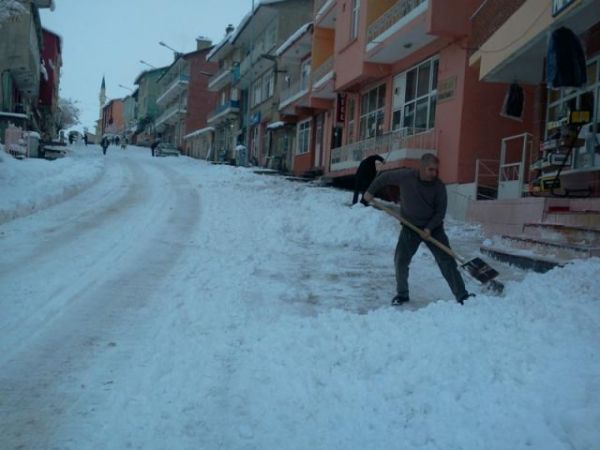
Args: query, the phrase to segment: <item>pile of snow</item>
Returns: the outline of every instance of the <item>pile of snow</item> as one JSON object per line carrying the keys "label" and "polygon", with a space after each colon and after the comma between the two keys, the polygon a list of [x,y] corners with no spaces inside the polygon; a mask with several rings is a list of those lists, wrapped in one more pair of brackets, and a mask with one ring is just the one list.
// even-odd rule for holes
{"label": "pile of snow", "polygon": [[15,159],[0,149],[0,214],[0,224],[9,220],[26,215],[64,200],[80,192],[94,182],[102,172],[104,167],[104,160],[96,156],[90,145],[89,150],[78,152],[68,152],[66,157],[52,161],[31,158],[22,160]]}
{"label": "pile of snow", "polygon": [[[461,306],[454,302],[428,250],[422,246],[413,259],[410,280],[415,300],[402,309],[388,306],[394,287],[392,257],[399,227],[396,221],[372,208],[348,207],[351,193],[253,173],[251,169],[212,165],[187,158],[153,158],[145,151],[108,155],[112,158],[140,158],[135,164],[162,164],[198,189],[200,212],[196,228],[177,241],[177,236],[163,236],[163,240],[192,250],[172,268],[168,284],[154,292],[144,310],[134,312],[138,326],[100,338],[118,343],[113,352],[97,350],[95,365],[72,374],[60,386],[61,398],[76,393],[78,402],[64,404],[60,424],[52,429],[52,436],[66,447],[135,448],[378,449],[595,449],[600,441],[600,276],[600,259],[580,261],[544,274],[529,273],[520,281],[507,279],[504,297],[490,297],[469,282],[477,297]],[[98,153],[91,159],[82,155],[47,164],[41,161],[9,162],[8,178],[33,182],[46,175],[67,187],[82,170],[92,178],[102,167]],[[448,225],[450,240],[481,239],[478,228],[454,222]],[[23,183],[26,198],[39,191]],[[2,193],[11,182],[0,178]],[[50,174],[49,165],[63,172]]]}

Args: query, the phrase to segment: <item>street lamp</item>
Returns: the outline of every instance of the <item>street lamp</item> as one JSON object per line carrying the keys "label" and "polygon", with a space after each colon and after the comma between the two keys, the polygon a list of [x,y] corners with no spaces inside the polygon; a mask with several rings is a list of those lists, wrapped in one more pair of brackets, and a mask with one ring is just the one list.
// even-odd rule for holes
{"label": "street lamp", "polygon": [[118,84],[118,86],[124,89],[126,89],[132,92],[134,92],[134,89],[131,88],[123,85],[122,84]]}
{"label": "street lamp", "polygon": [[156,66],[150,64],[143,60],[139,60],[139,62],[150,67],[152,69],[156,69]]}
{"label": "street lamp", "polygon": [[159,41],[159,45],[163,46],[173,51],[174,53],[175,58],[177,58],[182,55],[183,55],[183,53],[176,50],[168,45],[162,41]]}

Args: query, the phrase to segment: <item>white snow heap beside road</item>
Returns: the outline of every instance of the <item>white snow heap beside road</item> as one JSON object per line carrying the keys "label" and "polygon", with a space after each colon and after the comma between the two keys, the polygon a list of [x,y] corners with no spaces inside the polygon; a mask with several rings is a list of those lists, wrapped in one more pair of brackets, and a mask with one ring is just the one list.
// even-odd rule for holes
{"label": "white snow heap beside road", "polygon": [[[94,329],[95,320],[81,326],[83,335],[70,334],[69,346],[81,339],[92,355],[78,350],[75,367],[56,380],[35,372],[5,380],[28,354],[22,349],[9,349],[10,363],[0,356],[0,379],[5,387],[40,377],[39,398],[0,403],[0,448],[12,448],[20,445],[11,417],[44,422],[43,412],[53,410],[51,426],[38,448],[137,448],[378,449],[594,449],[600,441],[600,297],[600,259],[580,261],[544,274],[519,274],[493,261],[505,275],[505,296],[491,298],[469,282],[477,297],[462,306],[455,303],[428,250],[422,245],[411,264],[412,303],[399,309],[388,306],[395,287],[392,260],[398,229],[397,222],[372,208],[348,207],[352,193],[254,174],[251,169],[212,165],[187,158],[151,158],[148,149],[109,150],[105,167],[97,145],[62,161],[65,172],[46,173],[46,182],[67,183],[67,165],[76,172],[84,154],[89,165],[105,168],[105,176],[78,197],[47,210],[0,226],[1,259],[22,250],[29,223],[44,234],[46,213],[68,211],[69,202],[94,203],[91,192],[118,192],[132,183],[144,181],[148,204],[109,207],[110,232],[94,237],[91,227],[77,243],[76,251],[93,259],[111,243],[117,253],[131,238],[113,245],[111,241],[135,228],[135,241],[147,240],[157,253],[183,251],[170,265],[158,265],[166,278],[150,291],[144,288],[154,280],[140,278],[148,269],[126,246],[110,265],[71,279],[64,271],[66,291],[83,293],[66,299],[61,313],[49,320],[34,306],[38,287],[34,283],[19,297],[20,271],[0,282],[2,344],[14,341],[10,332],[34,336],[45,330],[30,331],[16,318],[30,315],[49,328],[70,310],[82,307],[98,285],[110,291],[98,296],[98,310],[112,318],[106,332]],[[178,213],[171,187],[198,194],[196,222],[186,234],[168,233],[143,224],[144,211],[155,207],[163,215]],[[0,179],[0,190],[17,185],[25,198],[35,198],[37,192],[26,173],[37,166],[16,162],[2,167],[9,173]],[[463,248],[482,240],[477,228],[452,221],[447,227],[452,245]],[[145,180],[119,177],[122,166],[145,172]],[[57,293],[47,308],[60,311]],[[144,298],[120,297],[125,288]],[[123,304],[122,311],[104,311],[112,304]],[[33,420],[21,410],[32,404]],[[123,194],[130,201],[141,193]],[[129,256],[135,266],[122,266]],[[57,261],[57,272],[68,261]],[[60,408],[49,401],[60,398]],[[86,171],[90,183],[96,175]],[[167,216],[169,227],[178,226]]]}

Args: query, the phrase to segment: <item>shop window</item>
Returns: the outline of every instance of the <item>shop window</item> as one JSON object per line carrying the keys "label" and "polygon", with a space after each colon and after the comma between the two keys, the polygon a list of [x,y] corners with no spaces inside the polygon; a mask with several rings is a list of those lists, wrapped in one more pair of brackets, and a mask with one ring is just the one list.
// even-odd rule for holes
{"label": "shop window", "polygon": [[385,101],[385,83],[379,86],[362,95],[361,100],[360,123],[360,139],[362,140],[370,138],[383,133]]}
{"label": "shop window", "polygon": [[404,127],[409,134],[424,131],[435,127],[435,114],[437,103],[437,87],[439,60],[435,57],[424,62],[395,77],[393,84],[392,125],[393,131]]}
{"label": "shop window", "polygon": [[[600,92],[600,57],[597,57],[587,62],[587,83],[585,87],[581,88],[570,88],[548,89],[548,101],[546,119],[547,129],[548,123],[557,121],[566,117],[569,111],[581,109],[591,111],[592,122],[597,122],[599,113],[598,108]],[[549,132],[546,130],[547,138]]]}

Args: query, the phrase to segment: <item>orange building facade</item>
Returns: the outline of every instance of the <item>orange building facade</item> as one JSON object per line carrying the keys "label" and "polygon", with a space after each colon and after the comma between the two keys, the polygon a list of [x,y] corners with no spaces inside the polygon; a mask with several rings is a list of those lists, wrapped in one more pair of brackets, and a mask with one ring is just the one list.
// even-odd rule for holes
{"label": "orange building facade", "polygon": [[[464,219],[471,202],[479,198],[519,198],[528,193],[529,166],[546,134],[548,92],[544,82],[544,46],[539,45],[537,59],[529,64],[538,69],[534,80],[518,74],[497,78],[481,76],[485,68],[479,63],[492,64],[499,52],[495,49],[483,50],[489,39],[518,14],[522,14],[505,39],[525,34],[524,45],[533,38],[526,33],[540,18],[539,11],[546,10],[535,39],[546,41],[550,31],[562,23],[573,26],[584,42],[587,54],[593,59],[599,46],[597,36],[599,8],[593,9],[594,1],[569,2],[562,14],[548,21],[555,3],[549,0],[514,0],[503,2],[424,0],[317,0],[312,27],[281,53],[283,64],[292,67],[291,58],[296,55],[297,74],[286,79],[299,79],[295,91],[282,96],[280,111],[284,124],[295,124],[295,150],[292,167],[294,174],[323,173],[335,183],[349,185],[361,160],[376,152],[387,160],[381,170],[416,166],[423,153],[435,153],[440,160],[440,175],[448,187],[450,214]],[[518,118],[506,114],[506,103],[510,86],[517,82],[522,90],[522,110]],[[527,72],[527,60],[522,60],[516,65]],[[302,81],[306,72],[310,72],[308,86]],[[306,42],[311,42],[310,51],[306,52]]]}
{"label": "orange building facade", "polygon": [[111,135],[120,136],[124,133],[125,127],[125,123],[123,115],[123,101],[120,99],[113,99],[108,102],[102,110],[101,135]]}

